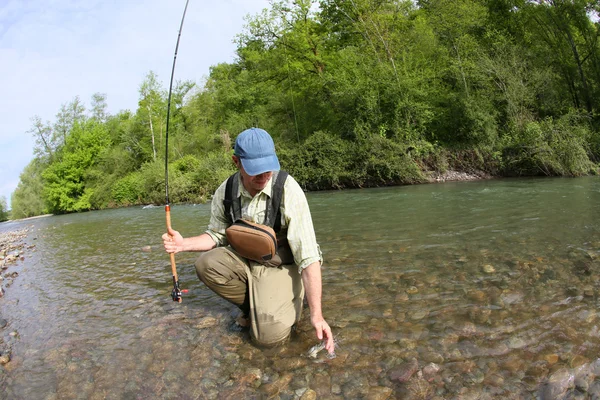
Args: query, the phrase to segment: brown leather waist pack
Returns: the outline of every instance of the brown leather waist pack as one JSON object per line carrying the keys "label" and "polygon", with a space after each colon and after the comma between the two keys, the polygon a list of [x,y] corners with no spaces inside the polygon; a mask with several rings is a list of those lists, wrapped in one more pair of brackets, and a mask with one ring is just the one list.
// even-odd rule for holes
{"label": "brown leather waist pack", "polygon": [[226,229],[226,236],[230,245],[237,253],[243,257],[268,266],[277,267],[283,264],[289,264],[294,262],[287,240],[284,245],[279,245],[274,231],[271,227],[242,219],[237,219],[230,227]]}

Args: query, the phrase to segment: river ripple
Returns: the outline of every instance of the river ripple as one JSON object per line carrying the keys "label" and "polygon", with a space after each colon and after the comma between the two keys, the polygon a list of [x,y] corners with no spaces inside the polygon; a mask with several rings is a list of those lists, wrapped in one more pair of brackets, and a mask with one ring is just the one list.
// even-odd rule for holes
{"label": "river ripple", "polygon": [[[324,314],[341,342],[335,359],[304,357],[305,352],[316,343],[306,313],[292,341],[284,348],[261,350],[250,344],[247,333],[234,330],[235,309],[198,282],[193,269],[194,254],[176,255],[182,286],[190,290],[181,305],[170,301],[170,268],[168,256],[160,248],[160,236],[164,229],[163,207],[111,210],[0,224],[0,231],[29,228],[26,246],[36,245],[22,260],[4,272],[19,272],[0,302],[0,315],[9,322],[0,332],[12,358],[0,371],[0,397],[14,399],[173,398],[388,398],[562,398],[592,398],[600,395],[600,319],[598,314],[600,287],[600,181],[596,177],[571,179],[525,179],[454,183],[308,194],[324,257]],[[172,206],[173,225],[186,236],[200,232],[208,222],[209,205]]]}

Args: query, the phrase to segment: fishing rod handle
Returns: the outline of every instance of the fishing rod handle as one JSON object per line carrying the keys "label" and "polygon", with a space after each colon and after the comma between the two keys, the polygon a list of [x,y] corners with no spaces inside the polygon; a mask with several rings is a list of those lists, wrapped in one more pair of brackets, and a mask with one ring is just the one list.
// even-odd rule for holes
{"label": "fishing rod handle", "polygon": [[[173,277],[176,282],[178,282],[177,272],[176,268],[175,255],[174,253],[170,253],[170,257],[172,272]],[[170,210],[170,205],[165,205],[167,233],[168,232],[172,229],[171,225]]]}

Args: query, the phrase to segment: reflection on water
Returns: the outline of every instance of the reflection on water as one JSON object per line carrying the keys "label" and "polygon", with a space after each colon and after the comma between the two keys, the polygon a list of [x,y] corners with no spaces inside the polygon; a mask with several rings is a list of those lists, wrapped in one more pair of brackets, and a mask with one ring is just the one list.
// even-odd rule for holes
{"label": "reflection on water", "polygon": [[[338,398],[560,398],[566,393],[573,398],[600,397],[600,292],[600,181],[596,178],[484,181],[308,194],[319,241],[325,255],[323,312],[341,342],[335,359],[305,357],[306,351],[317,342],[306,314],[292,341],[283,348],[263,350],[252,346],[246,333],[234,329],[235,309],[199,283],[193,269],[194,254],[176,255],[182,286],[190,291],[181,304],[171,302],[170,261],[159,245],[164,226],[163,207],[148,209],[134,208],[53,217],[0,225],[0,231],[30,227],[27,243],[36,244],[35,251],[9,270],[20,274],[0,301],[0,315],[10,322],[0,333],[11,348],[12,361],[0,370],[0,396],[9,399],[188,398]],[[173,226],[187,236],[201,232],[208,223],[209,205],[172,207]]]}

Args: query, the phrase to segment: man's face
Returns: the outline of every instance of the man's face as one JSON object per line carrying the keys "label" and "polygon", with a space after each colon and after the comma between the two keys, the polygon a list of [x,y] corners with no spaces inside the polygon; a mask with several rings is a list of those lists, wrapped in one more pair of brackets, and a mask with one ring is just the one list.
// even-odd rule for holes
{"label": "man's face", "polygon": [[272,171],[266,172],[258,175],[252,176],[247,174],[242,165],[241,162],[237,156],[233,156],[233,160],[236,165],[240,171],[240,176],[241,174],[243,184],[246,189],[253,196],[254,196],[261,191],[266,187],[267,183],[271,178],[273,173]]}

